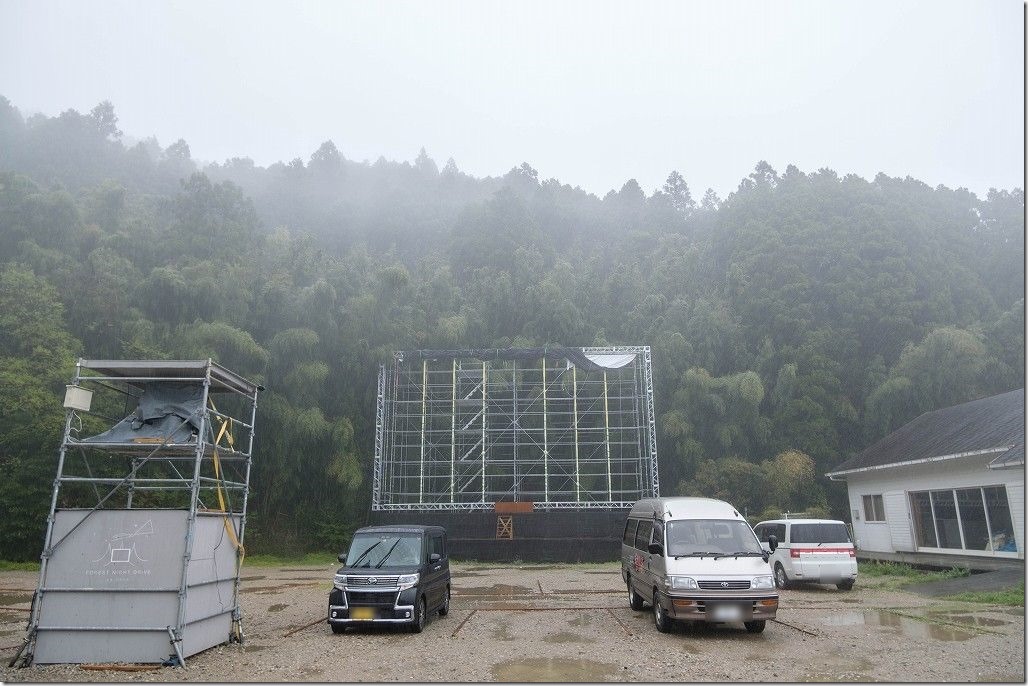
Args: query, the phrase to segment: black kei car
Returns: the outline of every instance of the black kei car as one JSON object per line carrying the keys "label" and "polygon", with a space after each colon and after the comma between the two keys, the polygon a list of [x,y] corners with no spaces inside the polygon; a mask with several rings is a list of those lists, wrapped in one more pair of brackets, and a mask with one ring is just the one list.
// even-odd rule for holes
{"label": "black kei car", "polygon": [[329,596],[328,621],[334,633],[342,633],[350,626],[372,624],[407,624],[414,633],[420,633],[426,624],[429,613],[437,611],[442,616],[448,614],[450,599],[450,572],[448,562],[446,530],[438,526],[408,525],[387,525],[362,528],[356,531],[348,553],[338,557],[344,564],[335,575],[333,588]]}

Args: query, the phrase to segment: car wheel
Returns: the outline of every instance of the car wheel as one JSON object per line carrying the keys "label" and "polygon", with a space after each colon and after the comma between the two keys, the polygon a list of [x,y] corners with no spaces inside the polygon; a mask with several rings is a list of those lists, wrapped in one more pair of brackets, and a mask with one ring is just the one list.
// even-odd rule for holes
{"label": "car wheel", "polygon": [[632,586],[630,578],[628,581],[628,589],[629,601],[631,609],[637,611],[642,610],[644,606],[644,602],[642,597],[638,595]]}
{"label": "car wheel", "polygon": [[333,623],[330,626],[334,634],[341,634],[345,633],[346,629],[347,628],[345,624]]}
{"label": "car wheel", "polygon": [[414,633],[421,633],[425,626],[427,619],[427,611],[426,602],[423,596],[418,598],[415,608],[415,614],[411,624],[411,631]]}
{"label": "car wheel", "polygon": [[441,616],[445,616],[449,613],[450,599],[450,588],[451,587],[447,586],[443,605],[439,608],[438,613]]}
{"label": "car wheel", "polygon": [[766,624],[766,620],[755,620],[753,621],[744,622],[745,627],[748,633],[761,633],[765,630]]}
{"label": "car wheel", "polygon": [[656,629],[662,633],[667,633],[671,627],[671,621],[666,612],[662,607],[660,603],[659,591],[654,587],[653,597],[654,621]]}
{"label": "car wheel", "polygon": [[837,588],[842,591],[848,591],[852,589],[854,585],[854,580],[846,580],[836,584]]}
{"label": "car wheel", "polygon": [[790,581],[781,563],[776,563],[774,571],[774,574],[776,586],[780,589],[786,589],[789,587]]}

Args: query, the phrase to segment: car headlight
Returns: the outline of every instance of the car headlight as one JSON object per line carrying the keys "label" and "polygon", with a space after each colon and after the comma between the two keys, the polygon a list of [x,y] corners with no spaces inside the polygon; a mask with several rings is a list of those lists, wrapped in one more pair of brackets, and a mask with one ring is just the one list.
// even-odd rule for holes
{"label": "car headlight", "polygon": [[345,586],[347,579],[346,575],[342,574],[335,574],[333,579],[334,587],[338,589],[343,590]]}
{"label": "car headlight", "polygon": [[676,589],[698,589],[698,584],[694,578],[683,576],[670,576],[671,588]]}
{"label": "car headlight", "polygon": [[753,578],[751,587],[755,589],[769,589],[774,587],[773,577],[769,575],[764,576],[757,576]]}
{"label": "car headlight", "polygon": [[398,579],[398,586],[400,590],[403,590],[415,586],[419,580],[419,574],[415,573],[416,574],[401,575]]}

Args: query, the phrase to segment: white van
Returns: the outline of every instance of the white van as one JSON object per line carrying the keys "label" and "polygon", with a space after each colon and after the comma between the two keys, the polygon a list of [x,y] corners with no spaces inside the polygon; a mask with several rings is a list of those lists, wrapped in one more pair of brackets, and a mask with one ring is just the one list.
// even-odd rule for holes
{"label": "white van", "polygon": [[651,603],[656,630],[667,633],[675,620],[726,623],[742,622],[750,633],[759,633],[765,629],[766,621],[775,618],[779,599],[768,558],[746,520],[735,508],[726,502],[705,498],[676,497],[639,500],[631,510],[623,533],[622,570],[632,609],[641,610],[646,602]]}
{"label": "white van", "polygon": [[[784,590],[794,581],[801,581],[834,584],[841,590],[848,591],[853,587],[857,574],[856,552],[845,523],[837,520],[813,519],[782,519],[760,522],[753,529],[769,555],[777,586]],[[772,548],[769,541],[774,538],[777,546]]]}

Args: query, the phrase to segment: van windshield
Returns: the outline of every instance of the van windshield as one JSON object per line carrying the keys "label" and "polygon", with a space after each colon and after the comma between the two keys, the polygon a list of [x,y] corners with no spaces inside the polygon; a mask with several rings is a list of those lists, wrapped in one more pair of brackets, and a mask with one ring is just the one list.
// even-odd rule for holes
{"label": "van windshield", "polygon": [[739,520],[680,520],[667,522],[666,528],[667,536],[667,555],[672,556],[681,556],[703,554],[721,555],[744,554],[761,554],[762,550],[759,543],[748,524]]}
{"label": "van windshield", "polygon": [[357,534],[352,541],[345,563],[347,567],[368,567],[372,568],[421,565],[421,537],[417,534],[383,532],[371,534]]}
{"label": "van windshield", "polygon": [[792,524],[791,539],[792,543],[851,543],[845,523],[837,522],[835,523],[806,523],[802,524],[796,523]]}

